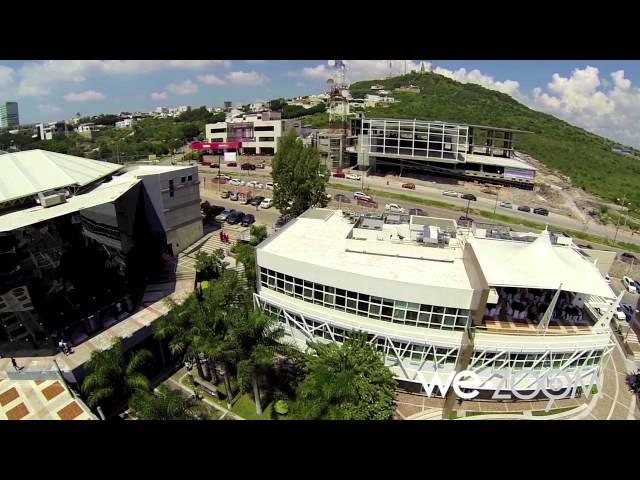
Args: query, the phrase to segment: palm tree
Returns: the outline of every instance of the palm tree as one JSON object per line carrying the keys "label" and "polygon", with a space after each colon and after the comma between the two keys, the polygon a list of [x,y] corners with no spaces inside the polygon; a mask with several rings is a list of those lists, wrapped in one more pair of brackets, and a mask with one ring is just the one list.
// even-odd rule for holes
{"label": "palm tree", "polygon": [[190,397],[186,397],[179,392],[171,389],[164,385],[161,385],[156,392],[138,391],[134,394],[129,402],[129,406],[134,416],[142,420],[190,420],[195,418],[195,411],[196,403],[194,399]]}
{"label": "palm tree", "polygon": [[396,383],[390,371],[385,365],[380,355],[367,341],[366,336],[355,333],[352,338],[346,339],[343,345],[314,343],[309,343],[310,351],[316,355],[308,355],[305,361],[306,376],[296,389],[296,400],[292,407],[292,412],[297,418],[312,419],[367,420],[390,419],[393,415]]}
{"label": "palm tree", "polygon": [[123,347],[122,339],[118,339],[109,349],[102,351],[94,351],[87,365],[88,372],[82,384],[82,391],[87,397],[87,403],[91,407],[96,409],[99,405],[110,409],[114,407],[115,402],[128,398],[137,391],[148,392],[150,388],[150,383],[147,377],[140,371],[152,362],[152,354],[144,348],[135,352],[127,359]]}
{"label": "palm tree", "polygon": [[630,390],[632,392],[636,395],[640,395],[640,369],[634,373],[631,373],[627,375],[625,383],[626,383]]}
{"label": "palm tree", "polygon": [[268,368],[272,366],[279,355],[296,355],[297,351],[292,347],[279,342],[283,335],[284,331],[277,318],[268,315],[247,303],[242,309],[238,309],[238,313],[232,321],[231,328],[232,338],[235,343],[239,357],[238,368],[238,375],[240,383],[245,389],[250,383],[253,391],[257,415],[263,415],[258,381],[261,374]]}

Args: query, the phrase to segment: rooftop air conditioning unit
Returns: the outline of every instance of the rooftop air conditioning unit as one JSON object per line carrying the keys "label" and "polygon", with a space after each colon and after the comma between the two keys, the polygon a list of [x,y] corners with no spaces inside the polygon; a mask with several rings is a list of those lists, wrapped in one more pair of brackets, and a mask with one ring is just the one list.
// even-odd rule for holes
{"label": "rooftop air conditioning unit", "polygon": [[45,208],[64,203],[66,202],[66,191],[48,191],[46,192],[39,192],[38,195],[39,203]]}

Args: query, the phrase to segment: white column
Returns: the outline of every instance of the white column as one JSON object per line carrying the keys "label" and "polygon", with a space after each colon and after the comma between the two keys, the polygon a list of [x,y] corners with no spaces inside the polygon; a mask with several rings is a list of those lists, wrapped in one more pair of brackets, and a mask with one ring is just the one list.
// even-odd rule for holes
{"label": "white column", "polygon": [[552,300],[538,326],[538,331],[546,332],[549,323],[554,310],[562,288],[562,282],[558,288]]}

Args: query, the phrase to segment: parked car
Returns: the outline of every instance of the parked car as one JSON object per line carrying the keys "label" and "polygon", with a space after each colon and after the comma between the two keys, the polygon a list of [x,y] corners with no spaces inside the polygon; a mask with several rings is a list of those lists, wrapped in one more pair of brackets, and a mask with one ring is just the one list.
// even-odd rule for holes
{"label": "parked car", "polygon": [[249,203],[253,206],[257,206],[261,204],[265,197],[261,196],[256,196],[251,199]]}
{"label": "parked car", "polygon": [[224,191],[222,192],[221,193],[221,198],[226,199],[228,199],[233,192],[229,191]]}
{"label": "parked car", "polygon": [[475,220],[470,217],[464,216],[460,216],[457,223],[463,226],[471,226],[471,223],[472,225],[474,221]]}
{"label": "parked car", "polygon": [[242,218],[240,223],[242,227],[247,227],[255,223],[255,216],[252,214],[245,214]]}
{"label": "parked car", "polygon": [[535,208],[534,210],[533,208],[533,213],[536,214],[544,216],[548,216],[549,215],[549,211],[545,208]]}
{"label": "parked car", "polygon": [[454,191],[445,191],[444,190],[443,195],[453,197],[459,197],[459,193]]}
{"label": "parked car", "polygon": [[623,276],[623,284],[626,289],[631,293],[637,293],[638,291],[637,286],[633,279],[627,276]]}
{"label": "parked car", "polygon": [[626,252],[622,252],[620,256],[620,260],[623,262],[636,264],[640,263],[637,257],[632,254]]}
{"label": "parked car", "polygon": [[274,188],[274,184],[271,182],[266,182],[265,185],[265,189],[269,190],[273,190]]}
{"label": "parked car", "polygon": [[628,318],[627,317],[625,313],[622,309],[620,305],[616,308],[616,309],[614,313],[615,318],[620,321],[626,320]]}
{"label": "parked car", "polygon": [[346,203],[350,203],[351,201],[352,200],[348,197],[342,194],[337,194],[336,196],[335,194],[334,200],[335,202]]}
{"label": "parked car", "polygon": [[577,244],[578,247],[582,249],[593,249],[593,247],[591,245],[587,244]]}
{"label": "parked car", "polygon": [[406,209],[394,203],[390,203],[392,204],[386,204],[384,209],[393,213],[398,213],[402,214],[406,213]]}
{"label": "parked car", "polygon": [[229,183],[231,185],[241,186],[244,185],[245,182],[242,180],[237,178],[233,178]]}
{"label": "parked car", "polygon": [[215,217],[215,220],[221,222],[222,222],[226,221],[230,214],[231,216],[231,214],[236,211],[233,209],[225,209],[224,211]]}
{"label": "parked car", "polygon": [[344,178],[346,177],[345,173],[341,172],[335,172],[334,174],[333,172],[333,177],[340,178]]}
{"label": "parked car", "polygon": [[474,201],[477,201],[477,199],[475,195],[474,194],[466,193],[462,195],[459,197],[466,200]]}
{"label": "parked car", "polygon": [[354,180],[361,180],[361,176],[354,174],[350,174],[352,173],[348,174],[347,174],[345,178],[347,179]]}
{"label": "parked car", "polygon": [[240,223],[242,219],[245,215],[243,212],[239,211],[235,211],[229,215],[226,220],[226,223],[231,224],[231,225]]}
{"label": "parked car", "polygon": [[426,216],[428,216],[428,213],[425,211],[419,208],[409,209],[409,215]]}
{"label": "parked car", "polygon": [[275,230],[277,230],[285,225],[285,224],[289,222],[290,218],[285,215],[283,215],[278,218],[275,224]]}
{"label": "parked car", "polygon": [[622,303],[621,302],[620,307],[625,314],[626,316],[626,320],[630,322],[631,321],[632,321],[636,312],[636,311],[633,306],[627,303]]}
{"label": "parked car", "polygon": [[256,169],[255,165],[254,165],[250,163],[245,163],[241,165],[241,169],[244,170],[254,170]]}
{"label": "parked car", "polygon": [[225,164],[227,165],[225,166],[230,167],[237,167],[237,162],[230,162]]}
{"label": "parked car", "polygon": [[258,169],[264,169],[265,167],[265,163],[260,163],[255,166]]}
{"label": "parked car", "polygon": [[402,188],[410,189],[415,190],[416,187],[414,183],[404,183],[403,185],[402,183]]}
{"label": "parked car", "polygon": [[530,207],[525,205],[522,205],[517,208],[518,211],[529,212],[531,211]]}
{"label": "parked car", "polygon": [[229,196],[229,200],[234,201],[238,201],[239,199],[239,194],[236,192],[231,192]]}
{"label": "parked car", "polygon": [[221,166],[218,164],[213,164],[213,163],[208,166],[211,168],[218,168]]}
{"label": "parked car", "polygon": [[249,187],[260,189],[261,189],[265,186],[260,182],[256,181],[250,181],[248,182],[247,182],[246,186]]}
{"label": "parked car", "polygon": [[605,278],[606,283],[610,284],[611,283],[611,279],[609,275],[605,275],[604,280]]}
{"label": "parked car", "polygon": [[260,203],[260,207],[264,209],[267,209],[272,207],[273,205],[273,200],[270,198],[266,198]]}
{"label": "parked car", "polygon": [[372,198],[368,195],[362,192],[355,192],[353,198],[355,199],[372,200]]}
{"label": "parked car", "polygon": [[512,209],[513,207],[512,203],[511,202],[507,202],[503,201],[504,202],[500,202],[499,205],[500,207],[505,208]]}

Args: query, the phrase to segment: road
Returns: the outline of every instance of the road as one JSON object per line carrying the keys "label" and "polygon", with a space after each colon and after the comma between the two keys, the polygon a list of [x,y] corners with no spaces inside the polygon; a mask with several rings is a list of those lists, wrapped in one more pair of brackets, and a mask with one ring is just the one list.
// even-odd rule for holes
{"label": "road", "polygon": [[[552,212],[547,217],[517,210],[518,205],[514,204],[512,209],[507,209],[499,206],[499,198],[495,196],[483,196],[474,192],[478,200],[470,202],[470,209],[480,209],[503,214],[540,223],[548,223],[558,228],[580,231],[605,238],[613,239],[615,234],[616,226],[607,226],[590,223],[585,223],[570,217]],[[388,192],[409,195],[451,204],[460,207],[466,207],[468,202],[459,198],[445,196],[441,193],[446,190],[454,190],[460,193],[467,193],[464,187],[459,185],[438,188],[416,180],[409,180],[417,186],[415,190],[402,189],[400,181],[395,181],[388,185],[383,177],[370,176],[363,181],[350,180],[332,177],[328,186],[327,191],[333,195],[338,192],[350,196],[347,192],[341,192],[331,188],[332,183],[372,189]],[[270,180],[270,168],[248,172],[236,168],[224,167],[222,173],[232,177],[247,180],[252,178],[266,181]],[[406,208],[423,208],[433,215],[442,216],[446,218],[456,218],[460,217],[460,212],[452,212],[442,208],[426,207],[406,202],[399,202]],[[616,240],[640,245],[640,235],[633,235],[629,232],[619,229]],[[208,180],[216,174],[217,170],[200,169],[200,175]],[[379,204],[398,201],[382,197],[377,199]],[[514,229],[523,230],[523,226],[511,225]]]}

